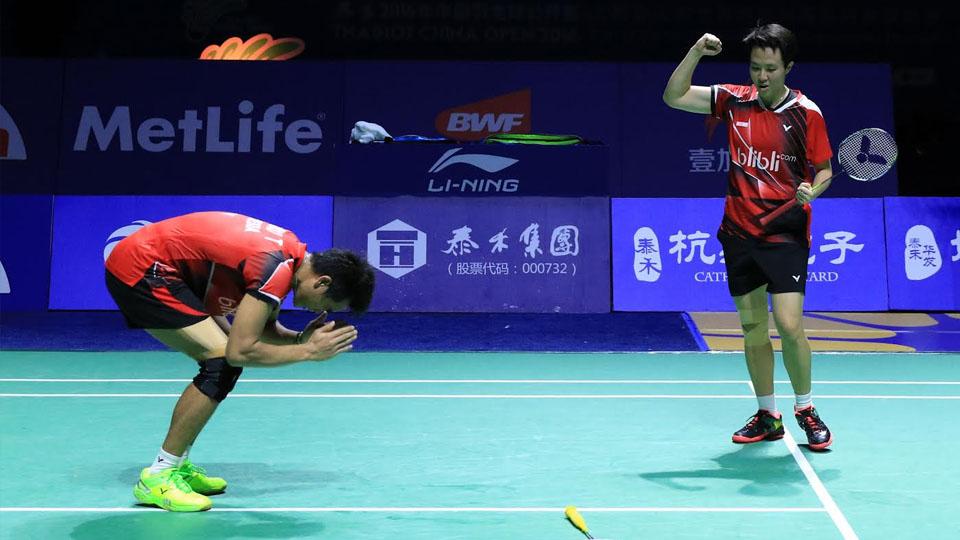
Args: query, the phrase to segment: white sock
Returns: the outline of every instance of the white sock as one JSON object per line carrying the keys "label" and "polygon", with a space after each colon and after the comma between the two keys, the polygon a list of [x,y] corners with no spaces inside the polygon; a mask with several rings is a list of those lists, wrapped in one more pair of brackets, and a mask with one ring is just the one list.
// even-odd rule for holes
{"label": "white sock", "polygon": [[796,403],[795,407],[797,411],[812,405],[812,392],[802,395],[796,395]]}
{"label": "white sock", "polygon": [[181,457],[180,463],[182,463],[189,458],[188,457],[188,456],[192,447],[192,443],[191,445],[187,445],[186,449],[184,451],[182,456]]}
{"label": "white sock", "polygon": [[775,394],[768,395],[762,396],[757,396],[758,403],[761,410],[765,410],[774,413],[778,412],[776,407]]}
{"label": "white sock", "polygon": [[155,474],[168,469],[177,468],[182,460],[181,456],[174,455],[167,452],[161,447],[157,456],[150,468],[150,473]]}

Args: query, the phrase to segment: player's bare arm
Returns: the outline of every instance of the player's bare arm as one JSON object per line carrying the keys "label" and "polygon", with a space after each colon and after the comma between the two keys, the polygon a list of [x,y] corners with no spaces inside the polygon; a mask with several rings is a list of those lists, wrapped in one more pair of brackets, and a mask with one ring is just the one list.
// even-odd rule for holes
{"label": "player's bare arm", "polygon": [[670,107],[690,112],[702,114],[709,114],[711,110],[711,90],[707,86],[691,86],[693,72],[703,56],[714,56],[722,52],[722,44],[719,38],[708,33],[702,36],[691,48],[672,74],[663,93],[663,100]]}
{"label": "player's bare arm", "polygon": [[298,332],[287,328],[278,321],[280,307],[278,304],[273,310],[263,329],[261,339],[266,342],[275,345],[288,345],[297,343]]}
{"label": "player's bare arm", "polygon": [[310,360],[326,360],[351,349],[357,335],[356,329],[351,325],[336,329],[334,323],[326,323],[310,336],[308,340],[301,344],[284,346],[270,343],[268,338],[264,338],[264,331],[274,312],[274,306],[250,295],[245,295],[237,309],[226,349],[227,362],[237,367],[250,366],[266,367],[283,365]]}
{"label": "player's bare arm", "polygon": [[797,189],[796,199],[800,204],[805,204],[816,199],[830,186],[833,173],[830,160],[815,165],[816,173],[812,184],[805,182],[801,183]]}

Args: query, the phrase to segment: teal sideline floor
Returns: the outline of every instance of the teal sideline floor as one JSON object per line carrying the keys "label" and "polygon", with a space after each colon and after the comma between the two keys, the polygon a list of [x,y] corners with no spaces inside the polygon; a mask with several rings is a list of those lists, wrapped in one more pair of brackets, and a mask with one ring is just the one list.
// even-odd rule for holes
{"label": "teal sideline floor", "polygon": [[[248,369],[198,441],[191,459],[231,483],[209,512],[181,515],[135,505],[131,492],[139,470],[156,455],[175,400],[195,371],[190,361],[175,353],[0,351],[0,539],[79,539],[377,539],[575,540],[583,536],[563,520],[563,506],[577,505],[597,539],[769,538],[806,540],[832,538],[920,539],[959,538],[960,448],[960,354],[816,354],[814,401],[836,437],[830,452],[812,453],[793,418],[785,419],[789,435],[784,440],[738,447],[729,437],[756,409],[740,353],[349,353],[331,361],[273,369]],[[792,393],[780,365],[777,388],[781,410],[791,408]]]}

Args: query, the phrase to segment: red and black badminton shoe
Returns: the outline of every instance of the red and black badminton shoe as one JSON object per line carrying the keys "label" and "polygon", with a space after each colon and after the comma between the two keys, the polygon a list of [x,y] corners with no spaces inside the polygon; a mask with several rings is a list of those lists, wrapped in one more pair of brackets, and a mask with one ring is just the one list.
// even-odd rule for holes
{"label": "red and black badminton shoe", "polygon": [[733,434],[732,441],[739,444],[752,443],[764,440],[777,440],[783,438],[784,432],[782,417],[761,408],[753,417],[751,417],[745,426]]}
{"label": "red and black badminton shoe", "polygon": [[832,444],[832,437],[831,433],[824,422],[820,418],[815,408],[811,405],[795,411],[795,416],[800,426],[806,433],[810,450],[820,451],[825,449]]}

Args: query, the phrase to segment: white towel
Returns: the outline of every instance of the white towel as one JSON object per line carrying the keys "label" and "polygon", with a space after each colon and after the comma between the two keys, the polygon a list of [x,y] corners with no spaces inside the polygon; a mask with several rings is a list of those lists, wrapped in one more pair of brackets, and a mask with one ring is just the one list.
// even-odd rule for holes
{"label": "white towel", "polygon": [[358,142],[364,144],[376,141],[392,140],[392,138],[383,127],[377,124],[363,121],[357,121],[351,132],[351,142]]}

